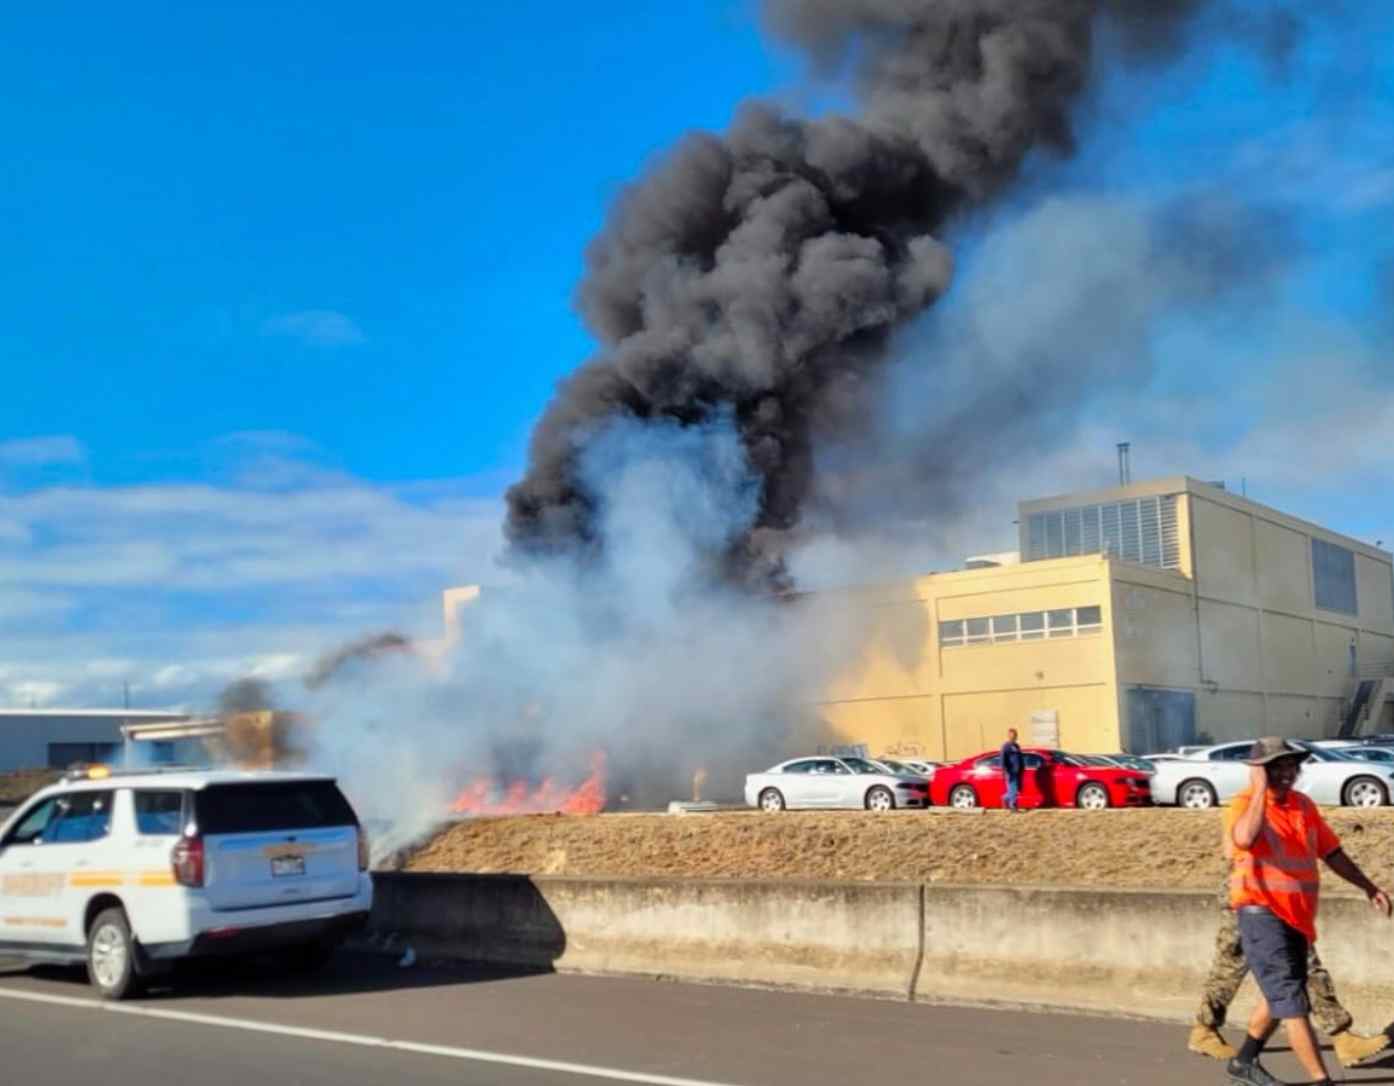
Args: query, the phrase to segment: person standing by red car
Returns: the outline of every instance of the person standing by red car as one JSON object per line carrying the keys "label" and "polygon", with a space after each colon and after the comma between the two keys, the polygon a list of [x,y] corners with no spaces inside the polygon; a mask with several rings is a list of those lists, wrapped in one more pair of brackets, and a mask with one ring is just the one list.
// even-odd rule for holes
{"label": "person standing by red car", "polygon": [[1019,799],[1024,769],[1024,758],[1018,742],[1017,729],[1008,729],[1007,739],[1000,749],[1001,763],[1006,785],[1004,804],[1006,810],[1016,812],[1020,810]]}

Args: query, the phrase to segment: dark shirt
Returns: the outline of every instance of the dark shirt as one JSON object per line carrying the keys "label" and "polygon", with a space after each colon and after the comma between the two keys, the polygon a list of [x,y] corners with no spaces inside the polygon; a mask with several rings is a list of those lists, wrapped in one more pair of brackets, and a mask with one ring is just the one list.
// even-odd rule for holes
{"label": "dark shirt", "polygon": [[1014,741],[1009,740],[1001,746],[1000,754],[1004,772],[1007,777],[1019,781],[1023,773],[1024,761],[1020,746]]}

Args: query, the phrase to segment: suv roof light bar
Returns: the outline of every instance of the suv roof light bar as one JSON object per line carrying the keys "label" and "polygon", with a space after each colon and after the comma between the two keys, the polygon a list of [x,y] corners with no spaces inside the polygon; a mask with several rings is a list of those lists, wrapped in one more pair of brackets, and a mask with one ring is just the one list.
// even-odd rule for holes
{"label": "suv roof light bar", "polygon": [[114,768],[104,765],[95,765],[71,769],[65,772],[60,779],[65,782],[92,780],[100,780],[117,777],[123,777],[212,771],[214,767],[207,765],[190,764],[164,765],[146,768]]}

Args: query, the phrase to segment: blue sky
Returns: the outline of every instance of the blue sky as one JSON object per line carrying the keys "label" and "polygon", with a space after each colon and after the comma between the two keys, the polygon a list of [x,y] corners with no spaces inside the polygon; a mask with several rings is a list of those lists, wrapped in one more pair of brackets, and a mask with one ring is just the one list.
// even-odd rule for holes
{"label": "blue sky", "polygon": [[[528,432],[556,382],[592,349],[570,305],[585,247],[618,189],[687,129],[723,128],[743,97],[773,94],[794,105],[811,100],[795,61],[760,37],[751,5],[737,0],[588,4],[518,0],[506,5],[415,4],[400,11],[351,2],[280,5],[32,4],[7,13],[0,39],[0,349],[7,389],[0,409],[0,704],[112,704],[128,681],[143,705],[197,704],[239,673],[289,680],[315,652],[364,630],[396,625],[433,635],[438,588],[491,575],[502,489],[520,470]],[[1273,309],[1236,327],[1195,329],[1181,316],[1154,330],[1160,363],[1136,406],[1139,474],[1244,472],[1275,503],[1372,539],[1394,540],[1387,498],[1394,464],[1383,437],[1394,423],[1387,348],[1394,287],[1394,45],[1388,12],[1370,2],[1361,35],[1310,38],[1279,84],[1245,51],[1189,58],[1164,78],[1116,75],[1085,126],[1082,154],[1073,164],[1035,163],[1019,198],[972,227],[989,233],[1053,194],[1154,199],[1205,186],[1271,215],[1294,240]],[[1044,462],[1068,490],[1087,447],[1111,450],[1115,433],[1086,419]],[[1316,368],[1340,376],[1305,417],[1279,392]],[[1233,374],[1223,398],[1196,392],[1220,370]],[[1196,432],[1179,434],[1170,421],[1188,396]],[[975,235],[965,227],[957,239],[971,275]]]}

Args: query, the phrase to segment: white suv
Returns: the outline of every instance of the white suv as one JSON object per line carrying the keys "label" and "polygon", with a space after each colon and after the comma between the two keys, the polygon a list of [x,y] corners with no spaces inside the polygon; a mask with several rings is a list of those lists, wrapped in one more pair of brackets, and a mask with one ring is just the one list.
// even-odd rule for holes
{"label": "white suv", "polygon": [[119,773],[100,768],[74,774],[32,796],[0,829],[0,953],[40,961],[86,964],[91,982],[104,998],[119,999],[136,993],[143,982],[180,958],[281,950],[306,969],[324,963],[351,930],[365,923],[373,901],[367,845],[355,814],[331,777],[287,773],[185,770]]}

